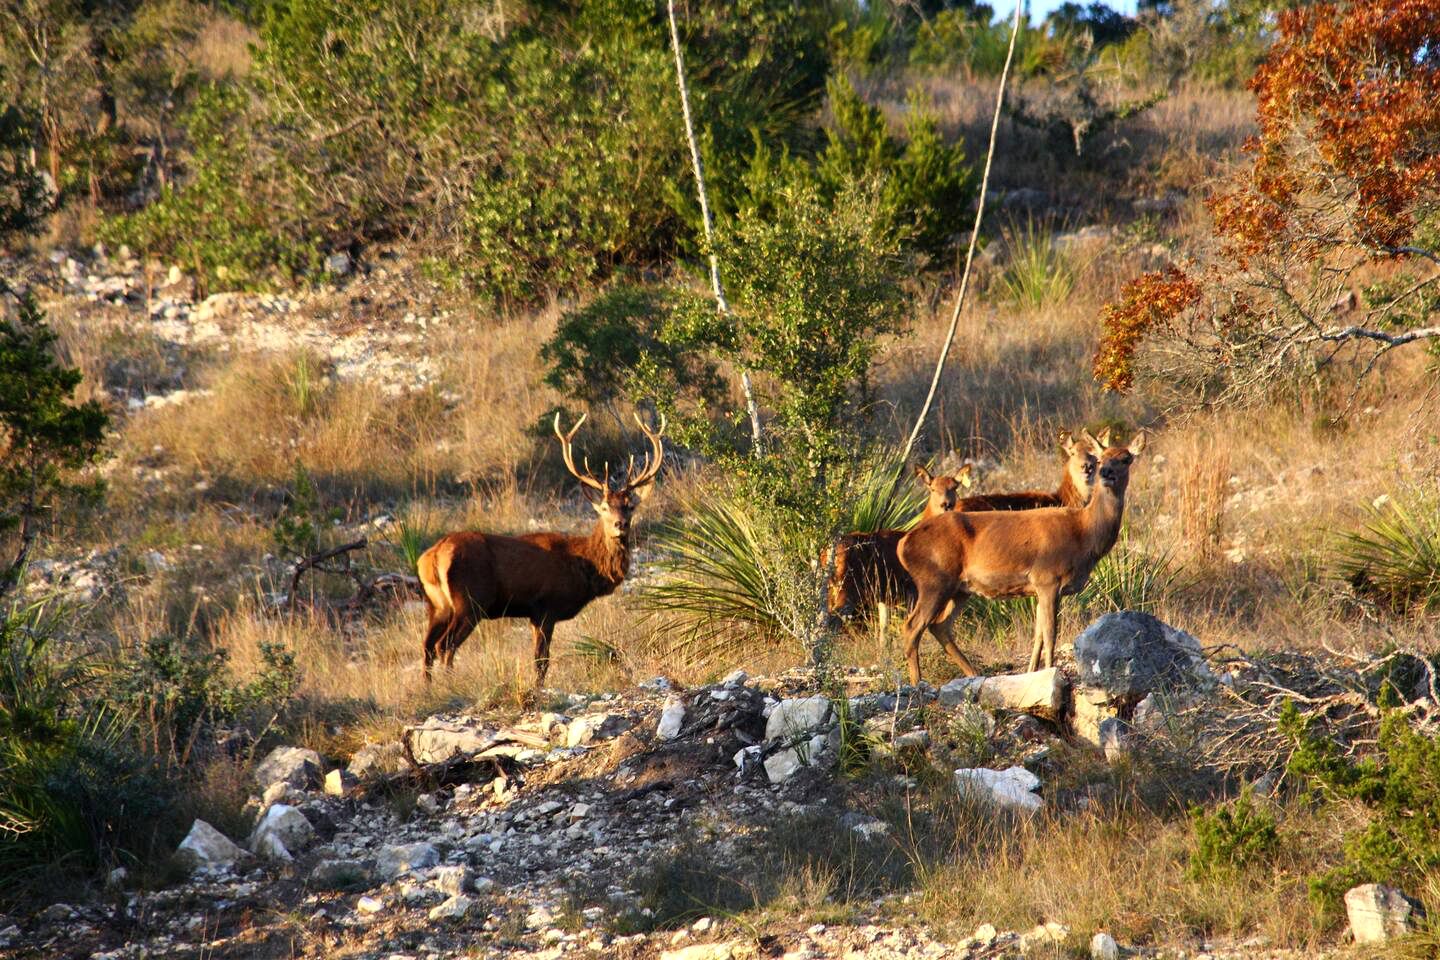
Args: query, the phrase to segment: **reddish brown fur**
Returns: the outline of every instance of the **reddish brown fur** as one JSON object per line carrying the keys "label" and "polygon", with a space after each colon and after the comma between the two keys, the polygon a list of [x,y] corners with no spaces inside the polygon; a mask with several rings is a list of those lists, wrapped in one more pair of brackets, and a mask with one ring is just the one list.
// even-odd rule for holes
{"label": "reddish brown fur", "polygon": [[1099,453],[1098,482],[1086,507],[1049,507],[1017,512],[952,512],[922,522],[899,542],[898,557],[916,585],[916,599],[905,625],[906,656],[911,683],[920,680],[919,634],[928,628],[951,658],[968,676],[977,673],[951,637],[951,619],[959,604],[970,594],[990,598],[1037,596],[1037,619],[1029,669],[1052,665],[1060,597],[1081,591],[1096,563],[1113,547],[1121,522],[1131,461],[1145,448],[1143,432],[1129,446],[1104,449],[1086,433],[1082,435]]}
{"label": "reddish brown fur", "polygon": [[630,556],[628,538],[633,512],[651,491],[661,463],[663,420],[659,432],[646,431],[653,445],[653,458],[619,490],[608,489],[608,475],[603,483],[575,469],[568,445],[580,423],[567,435],[560,434],[557,415],[556,428],[568,466],[577,477],[599,518],[589,536],[570,536],[549,531],[512,537],[466,530],[445,535],[419,558],[417,572],[426,596],[429,620],[424,640],[424,673],[428,682],[435,659],[452,668],[455,653],[482,619],[525,618],[532,624],[537,688],[543,681],[549,666],[549,650],[554,624],[574,618],[590,601],[613,593],[628,575]]}

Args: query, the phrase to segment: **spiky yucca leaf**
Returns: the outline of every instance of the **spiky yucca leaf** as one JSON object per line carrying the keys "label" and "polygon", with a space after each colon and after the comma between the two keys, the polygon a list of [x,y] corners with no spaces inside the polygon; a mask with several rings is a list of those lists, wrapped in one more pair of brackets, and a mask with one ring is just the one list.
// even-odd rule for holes
{"label": "spiky yucca leaf", "polygon": [[1359,593],[1400,612],[1416,608],[1426,612],[1440,609],[1440,493],[1416,488],[1384,502],[1380,507],[1368,507],[1368,520],[1362,529],[1342,535],[1337,550],[1336,573]]}

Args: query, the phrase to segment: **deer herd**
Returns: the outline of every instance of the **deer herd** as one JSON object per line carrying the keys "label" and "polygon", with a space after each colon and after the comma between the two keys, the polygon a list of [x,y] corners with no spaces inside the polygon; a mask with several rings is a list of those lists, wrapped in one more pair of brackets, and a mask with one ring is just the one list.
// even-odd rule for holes
{"label": "deer herd", "polygon": [[[1060,597],[1081,592],[1096,565],[1115,544],[1121,524],[1130,467],[1147,443],[1143,430],[1124,445],[1114,444],[1108,429],[1096,437],[1083,429],[1078,437],[1059,435],[1066,466],[1057,489],[960,497],[961,490],[971,484],[968,463],[953,475],[935,476],[917,464],[913,473],[929,494],[923,514],[910,529],[847,533],[821,555],[822,569],[829,569],[827,599],[831,614],[846,618],[877,609],[882,634],[891,604],[904,603],[910,610],[902,628],[909,681],[920,682],[920,635],[928,631],[967,677],[978,673],[952,636],[952,620],[964,598],[1036,597],[1036,620],[1029,669],[1053,666]],[[468,530],[445,535],[418,558],[418,573],[429,615],[424,640],[424,676],[428,683],[436,659],[450,669],[457,651],[482,619],[523,618],[531,621],[537,690],[546,676],[554,625],[576,617],[593,599],[614,593],[628,574],[631,557],[629,536],[633,514],[650,494],[663,462],[664,417],[654,432],[635,418],[651,446],[638,470],[632,455],[623,481],[612,484],[608,464],[600,478],[576,467],[571,442],[586,416],[563,433],[558,413],[553,424],[565,464],[598,516],[591,534],[582,537],[542,531],[513,537]]]}

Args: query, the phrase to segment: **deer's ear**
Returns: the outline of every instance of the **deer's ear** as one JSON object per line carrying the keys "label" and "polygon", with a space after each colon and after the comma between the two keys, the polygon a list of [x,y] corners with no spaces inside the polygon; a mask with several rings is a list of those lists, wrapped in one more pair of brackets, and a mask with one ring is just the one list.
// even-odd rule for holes
{"label": "deer's ear", "polygon": [[918,481],[924,485],[928,485],[932,482],[933,478],[927,469],[922,465],[918,464],[913,464],[913,471]]}
{"label": "deer's ear", "polygon": [[587,500],[597,512],[604,512],[607,508],[607,501],[605,493],[592,487],[587,484],[581,485],[581,492]]}
{"label": "deer's ear", "polygon": [[1145,431],[1141,429],[1131,440],[1128,446],[1128,449],[1132,456],[1137,456],[1145,449],[1147,438]]}
{"label": "deer's ear", "polygon": [[954,477],[961,486],[967,489],[973,486],[972,472],[973,468],[973,464],[965,463],[955,472]]}
{"label": "deer's ear", "polygon": [[1067,456],[1075,454],[1076,445],[1071,432],[1067,430],[1061,430],[1058,436],[1058,443]]}
{"label": "deer's ear", "polygon": [[1081,436],[1081,440],[1088,445],[1097,457],[1102,456],[1106,448],[1087,429],[1082,429]]}
{"label": "deer's ear", "polygon": [[1108,448],[1112,443],[1112,428],[1108,426],[1098,434],[1098,442],[1104,447]]}
{"label": "deer's ear", "polygon": [[654,490],[654,481],[652,480],[632,488],[630,491],[636,505],[644,502]]}

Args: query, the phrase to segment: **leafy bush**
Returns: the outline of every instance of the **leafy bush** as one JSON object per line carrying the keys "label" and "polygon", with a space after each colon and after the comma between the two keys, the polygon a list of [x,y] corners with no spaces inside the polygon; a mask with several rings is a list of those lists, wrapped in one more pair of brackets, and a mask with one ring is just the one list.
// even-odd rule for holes
{"label": "leafy bush", "polygon": [[1195,837],[1195,846],[1190,855],[1187,877],[1193,880],[1263,862],[1273,857],[1280,844],[1274,815],[1256,804],[1250,791],[1246,789],[1234,800],[1210,813],[1198,806],[1191,809],[1191,819]]}
{"label": "leafy bush", "polygon": [[1342,535],[1337,550],[1336,572],[1360,594],[1396,611],[1419,610],[1428,613],[1440,608],[1440,496],[1433,490],[1415,489],[1380,505],[1366,507],[1370,518],[1362,530]]}
{"label": "leafy bush", "polygon": [[1345,891],[1358,883],[1377,882],[1403,886],[1420,882],[1440,865],[1440,741],[1414,730],[1404,712],[1392,709],[1382,716],[1376,754],[1359,759],[1352,758],[1325,733],[1315,718],[1303,718],[1293,704],[1285,704],[1278,729],[1295,743],[1287,770],[1325,798],[1350,802],[1364,810],[1370,822],[1345,836],[1345,863],[1309,880],[1312,899],[1325,911],[1336,910]]}
{"label": "leafy bush", "polygon": [[115,860],[144,854],[153,842],[157,818],[166,810],[168,793],[159,783],[146,760],[127,748],[123,720],[95,696],[97,675],[92,662],[78,657],[61,664],[50,649],[58,624],[40,607],[10,609],[0,620],[0,875],[6,878],[0,897],[16,896],[25,886],[60,881],[80,871],[90,874],[115,864]]}

